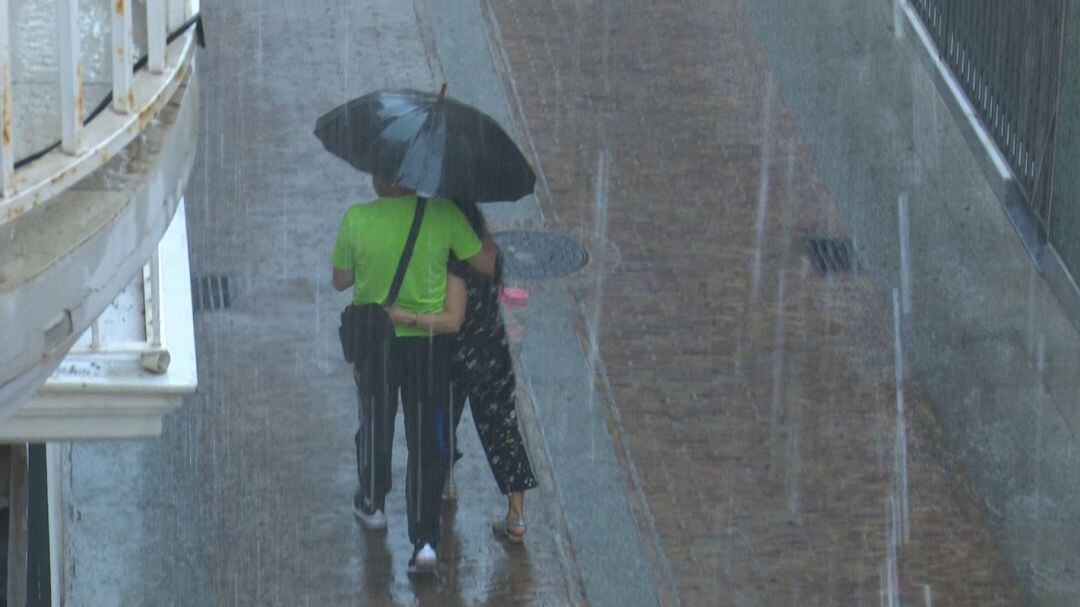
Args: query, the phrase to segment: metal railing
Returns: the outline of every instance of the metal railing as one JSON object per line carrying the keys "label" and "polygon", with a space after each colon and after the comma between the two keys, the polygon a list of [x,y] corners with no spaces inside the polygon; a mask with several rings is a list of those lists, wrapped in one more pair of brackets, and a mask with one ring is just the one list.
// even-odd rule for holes
{"label": "metal railing", "polygon": [[141,341],[103,342],[101,338],[100,317],[91,323],[89,343],[81,347],[78,343],[68,352],[72,354],[107,354],[136,355],[144,368],[155,373],[163,373],[168,369],[170,358],[163,335],[162,266],[160,251],[155,251],[150,259],[144,266],[141,274],[142,284],[142,298],[144,317],[144,337]]}
{"label": "metal railing", "polygon": [[972,104],[979,118],[1009,164],[1019,189],[1044,231],[1049,224],[1052,204],[1055,141],[1058,121],[1066,7],[1065,0],[910,0],[940,52],[940,56],[953,72]]}
{"label": "metal railing", "polygon": [[111,35],[112,89],[105,102],[87,115],[82,80],[83,54],[80,49],[79,0],[56,0],[56,27],[59,73],[61,141],[21,159],[15,158],[11,125],[20,117],[14,115],[12,99],[12,60],[11,53],[12,25],[8,22],[9,0],[0,0],[0,123],[0,226],[51,199],[101,166],[133,140],[156,116],[172,96],[188,71],[198,30],[199,0],[146,0],[147,57],[135,59],[132,31],[132,1],[111,1]]}

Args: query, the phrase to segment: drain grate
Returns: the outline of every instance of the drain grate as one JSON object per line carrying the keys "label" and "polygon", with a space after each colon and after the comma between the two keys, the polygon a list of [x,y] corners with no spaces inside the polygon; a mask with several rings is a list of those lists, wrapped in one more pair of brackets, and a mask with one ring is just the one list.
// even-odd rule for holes
{"label": "drain grate", "polygon": [[850,238],[828,237],[820,237],[818,238],[805,238],[804,243],[807,254],[811,262],[818,271],[823,274],[832,273],[850,273],[855,269],[854,256],[854,249]]}
{"label": "drain grate", "polygon": [[583,268],[590,259],[587,250],[572,239],[557,233],[540,231],[506,231],[492,235],[503,255],[503,273],[508,280],[535,280],[557,278],[569,275]]}
{"label": "drain grate", "polygon": [[215,274],[202,276],[192,280],[192,288],[193,306],[197,311],[212,310],[223,310],[230,307],[232,297],[229,276]]}

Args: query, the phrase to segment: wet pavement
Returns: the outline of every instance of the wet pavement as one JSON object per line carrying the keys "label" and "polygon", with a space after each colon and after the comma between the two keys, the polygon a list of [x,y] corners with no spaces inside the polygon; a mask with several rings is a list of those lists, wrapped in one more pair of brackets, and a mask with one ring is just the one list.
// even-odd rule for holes
{"label": "wet pavement", "polygon": [[556,523],[549,523],[551,484],[529,493],[525,511],[531,526],[525,546],[509,546],[494,535],[489,523],[505,511],[467,412],[458,435],[467,457],[456,467],[459,500],[446,506],[438,575],[433,579],[410,579],[405,568],[412,549],[406,535],[403,490],[405,445],[400,420],[395,448],[395,487],[388,497],[389,531],[366,534],[352,515],[352,497],[357,484],[353,440],[357,419],[354,385],[336,339],[338,316],[349,297],[331,290],[329,257],[341,215],[350,204],[374,197],[367,179],[324,152],[312,132],[316,116],[349,98],[380,87],[437,88],[412,5],[386,2],[205,6],[207,29],[221,34],[199,59],[204,95],[199,157],[187,193],[192,274],[227,274],[232,288],[231,307],[196,314],[200,388],[181,413],[167,419],[161,441],[142,444],[79,445],[74,449],[69,590],[69,604],[250,605],[413,605],[564,605],[576,602],[574,574]]}
{"label": "wet pavement", "polygon": [[[689,605],[864,604],[950,604],[1015,605],[1024,602],[966,484],[953,465],[933,415],[917,389],[905,395],[906,466],[896,466],[897,407],[891,308],[867,276],[818,274],[804,254],[804,236],[847,236],[846,218],[823,179],[740,2],[587,4],[555,0],[489,1],[549,190],[545,210],[565,232],[589,233],[599,223],[619,261],[581,290],[583,333],[596,332],[617,419],[613,429],[635,467],[646,505],[638,522],[659,535],[662,551],[652,559],[667,601]],[[906,517],[896,482],[907,473]],[[795,71],[807,54],[778,57]],[[874,9],[829,5],[833,10],[888,14]],[[597,207],[598,189],[606,190],[606,206]],[[874,34],[854,44],[873,44]]]}
{"label": "wet pavement", "polygon": [[[77,446],[73,453],[70,604],[652,605],[1017,605],[1026,602],[1015,571],[988,521],[965,459],[949,450],[956,424],[941,415],[940,401],[966,397],[936,391],[924,357],[898,370],[896,352],[910,345],[910,314],[899,314],[901,337],[894,336],[895,253],[881,253],[896,225],[875,233],[853,199],[879,188],[892,205],[896,192],[859,172],[855,157],[889,158],[891,144],[872,147],[813,101],[824,85],[792,88],[801,55],[777,51],[779,3],[723,1],[588,3],[565,0],[484,0],[456,8],[440,2],[370,1],[205,7],[212,44],[199,59],[204,84],[202,146],[187,196],[193,274],[228,274],[235,291],[230,309],[197,315],[200,391],[153,444]],[[399,426],[389,532],[369,536],[353,519],[355,405],[350,377],[337,349],[337,315],[348,298],[329,289],[328,258],[340,215],[349,204],[373,195],[366,180],[323,152],[310,132],[316,116],[355,95],[390,86],[434,88],[445,78],[452,94],[487,110],[515,134],[538,168],[537,198],[486,207],[495,229],[551,229],[587,246],[590,265],[571,277],[533,282],[520,366],[520,418],[542,487],[528,494],[529,536],[525,547],[511,547],[493,537],[488,524],[503,508],[467,415],[459,433],[466,456],[456,469],[461,499],[444,512],[446,531],[437,579],[417,582],[405,575],[403,432]],[[854,10],[855,0],[828,0],[828,10],[856,15],[840,45],[885,52],[887,6]],[[807,236],[853,237],[858,264],[853,273],[820,274],[804,253]],[[825,155],[821,123],[848,136],[852,148]]]}
{"label": "wet pavement", "polygon": [[[211,464],[202,480],[211,522],[212,588],[221,602],[245,604],[267,600],[284,604],[504,604],[522,596],[534,604],[564,604],[567,589],[555,542],[535,491],[527,507],[533,525],[525,548],[507,547],[491,533],[490,522],[505,506],[490,477],[469,418],[462,420],[461,448],[471,455],[457,469],[460,503],[444,513],[445,531],[437,580],[410,580],[405,570],[411,550],[404,527],[404,430],[398,424],[394,489],[387,499],[390,528],[385,535],[365,533],[350,513],[356,483],[354,442],[356,407],[350,372],[341,360],[336,335],[338,313],[349,297],[330,290],[328,259],[340,217],[349,204],[374,197],[366,178],[324,153],[311,133],[313,116],[368,90],[408,86],[436,89],[413,8],[400,1],[356,4],[238,11],[210,8],[208,20],[240,41],[208,53],[203,66],[208,81],[218,85],[205,110],[208,133],[202,172],[192,178],[192,260],[195,271],[234,272],[238,286],[232,309],[220,316],[204,315],[200,322],[202,390],[194,405],[204,413],[202,451]],[[325,34],[327,43],[307,46],[288,42],[297,36],[313,41]]]}

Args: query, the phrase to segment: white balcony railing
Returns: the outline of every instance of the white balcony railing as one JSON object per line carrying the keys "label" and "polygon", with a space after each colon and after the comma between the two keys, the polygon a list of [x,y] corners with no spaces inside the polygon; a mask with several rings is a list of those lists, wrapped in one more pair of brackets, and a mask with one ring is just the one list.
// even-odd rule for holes
{"label": "white balcony railing", "polygon": [[[111,12],[111,42],[84,52],[79,41],[96,38],[84,32],[87,19],[80,19],[79,8],[89,3],[76,0],[0,0],[0,16],[5,26],[0,28],[0,179],[0,226],[47,202],[106,163],[132,141],[159,114],[189,70],[196,35],[199,0],[138,0],[139,13],[131,0],[103,1]],[[53,90],[38,80],[20,90],[17,69],[34,61],[18,54],[42,54],[40,41],[18,39],[19,44],[12,44],[22,24],[8,21],[8,15],[26,13],[28,22],[40,17],[34,10],[10,11],[11,4],[17,9],[31,6],[41,14],[50,2],[55,2],[55,59],[46,60],[47,68],[38,71],[51,73],[54,60],[58,79]],[[87,114],[87,86],[83,79],[86,72],[103,73],[111,70],[111,88],[104,102]],[[21,117],[16,107],[33,115],[48,110],[50,104],[17,95],[44,96],[59,89],[58,117]],[[60,123],[60,140],[52,142],[33,141],[34,135],[18,136],[43,123]],[[133,22],[138,21],[147,55],[137,59]],[[102,50],[108,50],[109,65],[105,65]],[[36,144],[40,149],[24,149]],[[101,19],[100,14],[86,16]]]}
{"label": "white balcony railing", "polygon": [[0,425],[0,443],[145,438],[156,437],[161,431],[162,417],[182,405],[182,396],[196,390],[197,378],[185,210],[181,202],[171,223],[149,262],[73,345],[57,369],[30,400]]}
{"label": "white balcony railing", "polygon": [[[168,335],[168,293],[162,293],[161,260],[152,254],[173,218],[195,156],[198,107],[198,80],[194,68],[195,47],[200,41],[199,0],[0,0],[0,345],[0,440],[60,436],[49,420],[98,410],[114,416],[110,391],[147,393],[164,401],[151,406],[162,412],[178,403],[174,396],[194,388],[183,363],[177,369],[175,350],[166,350],[162,338]],[[137,290],[146,326],[138,340],[123,344],[91,326],[149,260]],[[113,375],[94,381],[74,381],[57,368],[71,348],[72,364],[91,358],[90,370],[107,361]],[[43,394],[15,420],[11,417],[41,389]],[[144,435],[155,426],[149,422],[127,433]],[[109,437],[104,421],[100,430],[85,436]],[[130,412],[146,403],[128,402]],[[90,396],[70,397],[84,388]],[[178,322],[191,333],[190,320]],[[89,328],[86,344],[79,338]]]}
{"label": "white balcony railing", "polygon": [[[142,304],[142,321],[137,323],[139,331],[134,335],[122,337],[118,340],[102,338],[103,334],[102,324],[104,319],[100,317],[92,322],[89,334],[75,344],[68,353],[68,357],[102,354],[107,355],[136,355],[140,365],[147,370],[156,373],[163,373],[168,369],[170,362],[169,352],[164,346],[162,331],[162,262],[160,248],[143,268],[141,279],[140,301],[127,303]],[[124,297],[126,292],[121,294],[120,298]]]}

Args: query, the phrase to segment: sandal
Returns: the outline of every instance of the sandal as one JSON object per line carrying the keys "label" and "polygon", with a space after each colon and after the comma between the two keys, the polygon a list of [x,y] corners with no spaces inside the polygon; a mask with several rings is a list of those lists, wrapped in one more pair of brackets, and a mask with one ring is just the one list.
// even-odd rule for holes
{"label": "sandal", "polygon": [[452,474],[447,474],[441,497],[445,500],[453,501],[457,500],[458,495],[455,482]]}
{"label": "sandal", "polygon": [[495,533],[504,536],[510,543],[519,544],[523,542],[527,530],[527,526],[524,520],[512,521],[503,518],[499,518],[492,522],[492,528]]}

